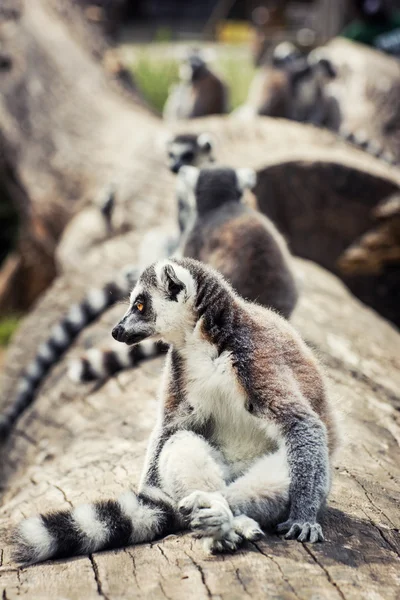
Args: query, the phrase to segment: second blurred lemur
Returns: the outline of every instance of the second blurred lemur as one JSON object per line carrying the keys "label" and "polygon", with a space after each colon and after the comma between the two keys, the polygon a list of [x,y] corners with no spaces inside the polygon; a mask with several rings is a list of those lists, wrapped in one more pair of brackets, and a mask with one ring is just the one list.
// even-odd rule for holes
{"label": "second blurred lemur", "polygon": [[224,82],[214,73],[210,69],[201,55],[197,52],[192,52],[183,62],[180,68],[180,82],[172,86],[168,97],[164,107],[163,115],[164,119],[169,121],[193,118],[216,114],[223,114],[227,112],[228,108],[228,91]]}

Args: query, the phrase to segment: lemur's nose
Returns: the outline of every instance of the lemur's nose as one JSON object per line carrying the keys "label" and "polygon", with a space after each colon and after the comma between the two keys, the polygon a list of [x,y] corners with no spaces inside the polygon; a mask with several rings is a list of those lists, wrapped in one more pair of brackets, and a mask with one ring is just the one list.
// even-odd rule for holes
{"label": "lemur's nose", "polygon": [[175,163],[172,168],[172,170],[174,173],[178,173],[179,170],[182,165],[179,163]]}
{"label": "lemur's nose", "polygon": [[124,340],[125,332],[124,328],[121,324],[117,324],[113,329],[112,331],[112,335],[114,339],[120,342],[121,342]]}

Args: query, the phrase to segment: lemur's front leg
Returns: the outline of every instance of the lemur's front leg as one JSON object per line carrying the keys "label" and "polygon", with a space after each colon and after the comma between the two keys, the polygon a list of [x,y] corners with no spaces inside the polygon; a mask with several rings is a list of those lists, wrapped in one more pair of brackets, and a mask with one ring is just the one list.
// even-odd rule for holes
{"label": "lemur's front leg", "polygon": [[323,541],[324,537],[320,526],[317,521],[318,514],[328,494],[330,485],[330,474],[326,427],[315,413],[311,409],[302,411],[297,405],[293,411],[287,410],[285,416],[285,422],[283,428],[286,440],[287,456],[290,473],[290,505],[289,518],[284,522],[279,524],[277,528],[278,532],[286,532],[285,538],[312,542]]}

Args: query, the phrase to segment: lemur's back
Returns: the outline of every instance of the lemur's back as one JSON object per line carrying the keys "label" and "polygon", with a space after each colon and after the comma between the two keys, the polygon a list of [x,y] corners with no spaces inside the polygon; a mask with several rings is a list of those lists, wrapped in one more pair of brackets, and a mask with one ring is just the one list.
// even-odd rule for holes
{"label": "lemur's back", "polygon": [[219,208],[198,218],[186,242],[183,253],[187,257],[194,258],[212,266],[223,274],[241,296],[277,310],[287,319],[293,310],[297,300],[297,292],[290,266],[290,257],[284,240],[270,221],[265,217],[242,203],[232,202],[223,205]]}

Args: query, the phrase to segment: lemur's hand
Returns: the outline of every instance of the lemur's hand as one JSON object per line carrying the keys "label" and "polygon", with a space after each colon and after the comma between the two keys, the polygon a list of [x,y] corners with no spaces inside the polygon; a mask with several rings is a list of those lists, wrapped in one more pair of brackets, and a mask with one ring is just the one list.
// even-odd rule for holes
{"label": "lemur's hand", "polygon": [[198,537],[204,538],[204,546],[207,551],[213,553],[229,551],[235,551],[244,540],[256,541],[264,534],[256,521],[244,515],[234,517],[229,505],[220,492],[202,492],[198,491],[191,494],[182,500],[178,509],[188,522],[190,527]]}
{"label": "lemur's hand", "polygon": [[323,542],[325,538],[324,537],[321,526],[315,522],[314,523],[301,521],[297,521],[293,519],[290,519],[280,524],[276,528],[279,533],[287,533],[284,537],[288,540],[295,539],[301,542],[311,542],[309,543]]}
{"label": "lemur's hand", "polygon": [[181,501],[178,508],[181,514],[185,517],[189,524],[190,528],[197,532],[200,537],[210,536],[218,538],[223,537],[226,533],[232,529],[233,521],[234,517],[228,503],[222,495],[218,492],[209,492],[195,491]]}

